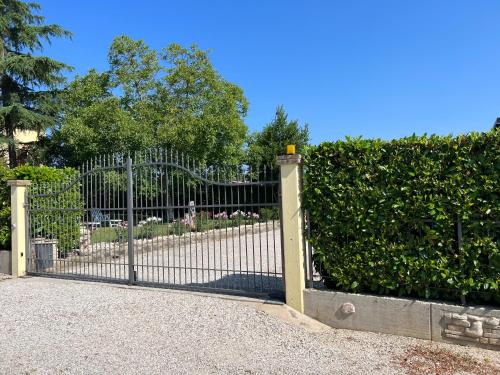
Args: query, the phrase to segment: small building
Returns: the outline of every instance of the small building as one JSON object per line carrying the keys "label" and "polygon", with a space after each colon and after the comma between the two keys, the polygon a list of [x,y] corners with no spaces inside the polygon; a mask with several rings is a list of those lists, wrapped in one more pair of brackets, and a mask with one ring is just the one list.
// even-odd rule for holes
{"label": "small building", "polygon": [[[28,147],[36,143],[39,137],[39,133],[37,131],[27,130],[16,130],[14,133],[14,138],[16,142],[17,146],[17,156],[18,162],[23,162],[26,157],[26,152]],[[7,150],[7,143],[3,141],[0,145],[0,154],[7,165],[9,163],[9,156]]]}

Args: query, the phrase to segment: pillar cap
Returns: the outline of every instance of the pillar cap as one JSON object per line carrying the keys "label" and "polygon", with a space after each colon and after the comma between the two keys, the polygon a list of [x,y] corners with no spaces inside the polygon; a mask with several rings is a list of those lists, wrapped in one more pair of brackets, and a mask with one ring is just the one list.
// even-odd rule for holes
{"label": "pillar cap", "polygon": [[301,164],[303,160],[302,156],[299,154],[293,154],[289,155],[283,155],[277,156],[277,163],[278,165],[297,164]]}
{"label": "pillar cap", "polygon": [[8,180],[7,183],[8,186],[16,186],[14,187],[23,186],[27,186],[31,185],[31,180]]}

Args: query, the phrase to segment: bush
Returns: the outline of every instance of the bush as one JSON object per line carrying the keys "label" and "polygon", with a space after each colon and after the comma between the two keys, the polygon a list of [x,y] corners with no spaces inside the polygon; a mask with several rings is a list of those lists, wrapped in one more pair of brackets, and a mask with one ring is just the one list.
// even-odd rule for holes
{"label": "bush", "polygon": [[260,211],[260,216],[263,221],[279,220],[280,218],[279,207],[273,207],[269,208],[261,208]]}
{"label": "bush", "polygon": [[[460,137],[414,136],[392,141],[349,139],[332,143],[327,142],[309,149],[306,155],[304,185],[304,207],[309,211],[311,219],[311,243],[314,247],[314,261],[331,287],[346,291],[456,300],[465,295],[470,302],[500,303],[500,234],[500,131],[485,133],[474,133]],[[462,226],[463,242],[460,247],[456,239],[458,220]]]}
{"label": "bush", "polygon": [[[4,248],[10,248],[11,242],[10,219],[10,189],[7,185],[7,180],[15,179],[24,180],[30,180],[34,183],[29,189],[31,195],[36,194],[45,194],[54,193],[54,196],[42,197],[33,197],[30,201],[30,209],[33,210],[30,215],[31,223],[31,236],[57,239],[59,252],[63,254],[79,246],[79,227],[83,217],[83,202],[80,195],[79,183],[64,191],[60,190],[72,179],[76,178],[78,172],[71,168],[58,169],[44,166],[38,167],[24,165],[13,169],[0,166],[0,191],[2,206],[0,213],[0,246]],[[47,210],[56,206],[58,210]]]}
{"label": "bush", "polygon": [[155,237],[155,235],[158,235],[158,228],[157,230],[158,225],[154,222],[150,221],[135,228],[134,238],[139,239],[151,239]]}

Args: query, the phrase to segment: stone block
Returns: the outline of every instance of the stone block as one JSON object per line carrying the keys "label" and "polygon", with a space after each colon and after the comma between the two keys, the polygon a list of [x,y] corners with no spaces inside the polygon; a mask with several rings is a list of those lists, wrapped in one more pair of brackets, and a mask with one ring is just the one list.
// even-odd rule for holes
{"label": "stone block", "polygon": [[451,324],[448,324],[447,327],[448,330],[453,331],[460,333],[463,333],[465,329],[465,327]]}
{"label": "stone block", "polygon": [[[500,318],[500,310],[486,307],[476,307],[462,306],[443,303],[432,303],[431,312],[432,340],[437,341],[451,342],[450,337],[445,336],[444,331],[447,327],[446,323],[449,317],[454,319],[452,324],[456,326],[458,321],[463,321],[465,316],[471,327],[465,327],[465,332],[467,332],[474,337],[468,336],[473,340],[479,337],[485,337],[484,330],[484,324],[492,318]],[[479,327],[481,324],[483,331],[481,335],[479,335]],[[458,323],[466,326],[466,323]]]}
{"label": "stone block", "polygon": [[494,326],[500,326],[500,318],[490,317],[486,319],[485,318],[484,323],[485,325]]}
{"label": "stone block", "polygon": [[483,335],[482,321],[473,321],[470,328],[465,328],[464,332],[466,336],[476,338],[482,337]]}
{"label": "stone block", "polygon": [[0,273],[9,274],[11,274],[12,270],[12,252],[9,250],[0,250]]}
{"label": "stone block", "polygon": [[445,330],[444,336],[447,338],[456,340],[460,340],[466,342],[479,342],[479,338],[475,338],[469,337],[464,336],[450,333],[446,333],[446,331]]}
{"label": "stone block", "polygon": [[471,326],[471,323],[467,320],[456,319],[452,319],[452,324],[457,326],[466,327],[468,327],[467,328]]}
{"label": "stone block", "polygon": [[500,339],[500,333],[496,334],[498,333],[484,333],[483,336],[489,338]]}

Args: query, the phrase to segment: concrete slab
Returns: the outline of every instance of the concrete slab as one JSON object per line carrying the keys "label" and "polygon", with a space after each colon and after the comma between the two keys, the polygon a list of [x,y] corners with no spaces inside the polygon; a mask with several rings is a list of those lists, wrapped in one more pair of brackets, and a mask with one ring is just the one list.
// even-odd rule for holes
{"label": "concrete slab", "polygon": [[307,289],[304,293],[305,305],[305,314],[332,327],[337,328],[367,331],[419,338],[431,340],[430,320],[430,303],[415,300],[357,294],[351,294],[339,292]]}

